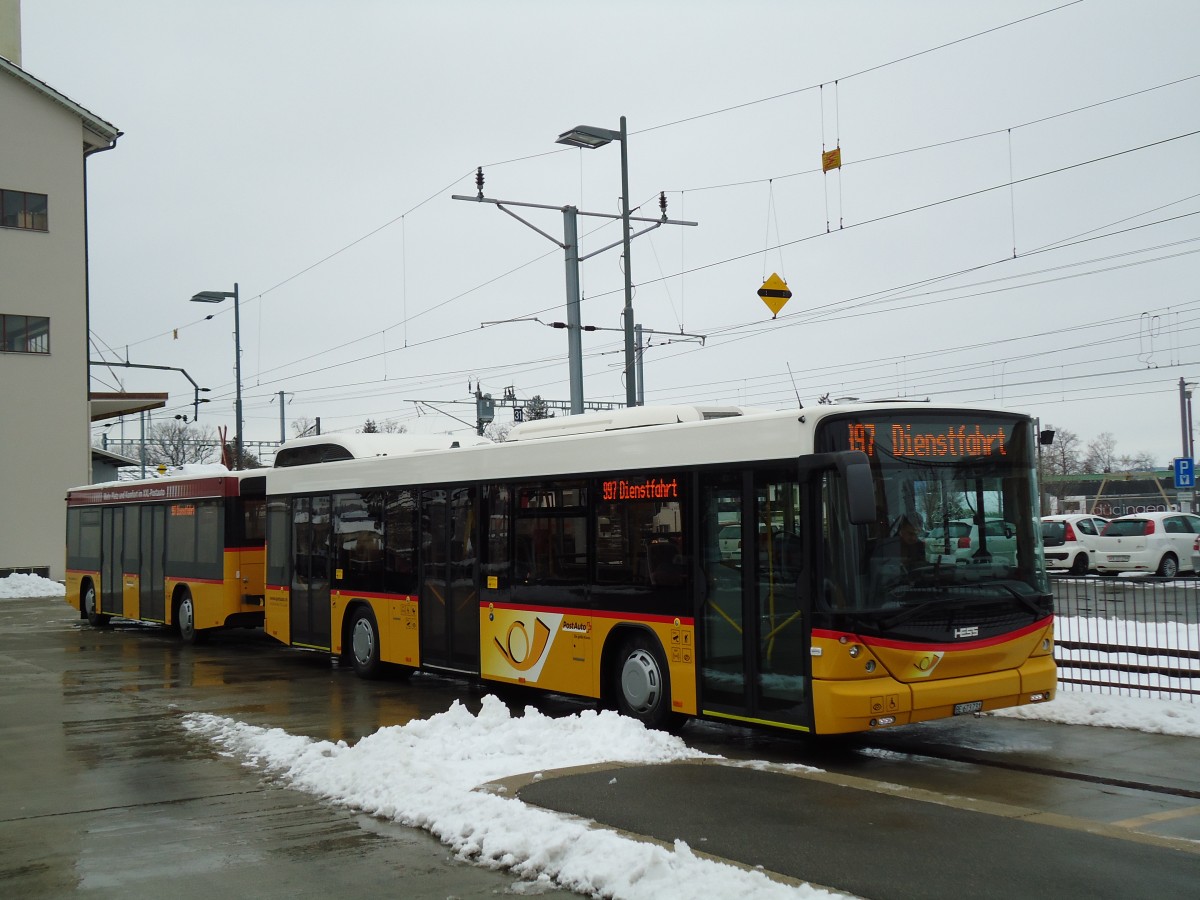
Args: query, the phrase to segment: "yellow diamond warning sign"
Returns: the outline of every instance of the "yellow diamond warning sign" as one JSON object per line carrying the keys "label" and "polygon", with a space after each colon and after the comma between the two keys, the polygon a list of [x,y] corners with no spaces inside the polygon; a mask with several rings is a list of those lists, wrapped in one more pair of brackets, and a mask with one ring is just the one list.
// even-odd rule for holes
{"label": "yellow diamond warning sign", "polygon": [[785,281],[773,272],[770,277],[765,281],[757,293],[773,314],[773,318],[777,316],[792,295]]}

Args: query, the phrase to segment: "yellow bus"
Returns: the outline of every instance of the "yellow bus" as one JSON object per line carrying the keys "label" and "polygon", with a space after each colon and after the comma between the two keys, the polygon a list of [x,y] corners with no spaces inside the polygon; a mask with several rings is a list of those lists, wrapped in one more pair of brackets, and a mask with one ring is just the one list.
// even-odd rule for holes
{"label": "yellow bus", "polygon": [[[597,699],[656,728],[694,717],[817,733],[853,732],[1050,700],[1054,696],[1053,608],[1037,523],[1036,430],[1031,418],[1013,413],[896,402],[768,412],[716,407],[647,407],[524,423],[502,443],[400,435],[321,436],[287,444],[267,475],[266,631],[284,644],[328,652],[347,660],[363,678],[393,668],[454,674]],[[942,546],[950,522],[978,524],[975,546]],[[983,524],[1001,522],[1002,540]]]}
{"label": "yellow bus", "polygon": [[184,642],[194,643],[220,627],[260,627],[264,617],[264,576],[265,475],[234,471],[226,474],[183,475],[72,488],[67,496],[66,574],[67,601],[94,627],[105,627],[113,616],[174,627]]}

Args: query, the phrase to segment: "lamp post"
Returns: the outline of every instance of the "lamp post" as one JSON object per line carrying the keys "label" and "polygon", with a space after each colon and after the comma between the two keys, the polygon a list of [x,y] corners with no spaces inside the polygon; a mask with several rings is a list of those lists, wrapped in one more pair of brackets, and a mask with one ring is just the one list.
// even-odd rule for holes
{"label": "lamp post", "polygon": [[236,392],[235,410],[236,422],[235,449],[236,455],[234,468],[238,470],[242,469],[243,443],[243,419],[240,332],[240,317],[238,285],[235,282],[233,292],[204,291],[197,293],[190,299],[194,302],[219,303],[225,299],[232,298],[234,302],[235,320],[235,370]]}
{"label": "lamp post", "polygon": [[622,240],[624,257],[624,289],[625,299],[623,324],[625,335],[625,360],[627,407],[638,406],[638,388],[635,364],[634,323],[630,258],[630,216],[628,174],[626,118],[622,115],[618,131],[591,126],[582,125],[559,135],[555,143],[588,149],[601,147],[615,140],[620,142],[621,149],[622,226],[623,234]]}

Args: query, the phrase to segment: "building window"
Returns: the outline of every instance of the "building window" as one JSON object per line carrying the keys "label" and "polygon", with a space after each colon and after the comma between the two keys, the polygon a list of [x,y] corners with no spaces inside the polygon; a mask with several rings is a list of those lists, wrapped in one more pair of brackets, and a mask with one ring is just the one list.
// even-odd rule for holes
{"label": "building window", "polygon": [[0,314],[0,352],[12,352],[49,354],[49,318],[45,317],[5,314]]}
{"label": "building window", "polygon": [[48,231],[48,195],[15,190],[0,189],[0,226],[40,231]]}

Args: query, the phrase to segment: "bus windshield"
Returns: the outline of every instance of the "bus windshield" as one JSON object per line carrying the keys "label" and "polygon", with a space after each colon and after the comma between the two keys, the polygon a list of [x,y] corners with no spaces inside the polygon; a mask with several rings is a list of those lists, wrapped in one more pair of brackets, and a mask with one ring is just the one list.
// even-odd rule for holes
{"label": "bus windshield", "polygon": [[862,451],[869,458],[875,489],[877,514],[872,525],[850,525],[831,474],[827,475],[823,503],[826,566],[831,586],[827,599],[831,609],[885,612],[917,606],[973,599],[1006,600],[1044,615],[1050,611],[1043,596],[1049,592],[1037,530],[1034,429],[1028,418],[993,414],[939,414],[933,411],[916,411],[910,416],[837,415],[824,422],[817,441],[820,449]]}

